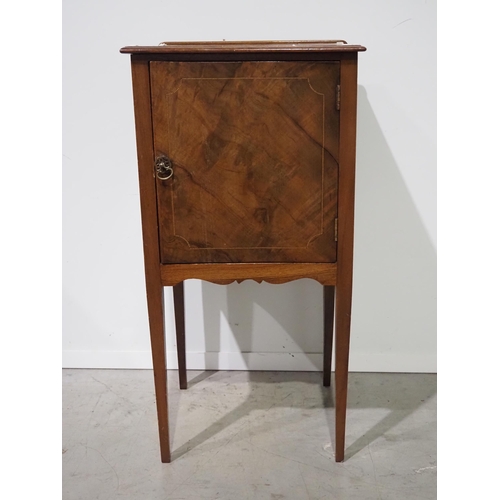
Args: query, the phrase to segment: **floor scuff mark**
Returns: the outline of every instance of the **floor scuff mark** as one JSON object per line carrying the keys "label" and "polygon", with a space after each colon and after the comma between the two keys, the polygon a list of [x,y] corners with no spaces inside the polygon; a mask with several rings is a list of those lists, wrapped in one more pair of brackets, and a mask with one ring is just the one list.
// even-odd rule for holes
{"label": "floor scuff mark", "polygon": [[437,469],[437,466],[428,466],[430,467],[426,467],[420,468],[415,470],[416,473],[419,474],[427,470],[432,470]]}

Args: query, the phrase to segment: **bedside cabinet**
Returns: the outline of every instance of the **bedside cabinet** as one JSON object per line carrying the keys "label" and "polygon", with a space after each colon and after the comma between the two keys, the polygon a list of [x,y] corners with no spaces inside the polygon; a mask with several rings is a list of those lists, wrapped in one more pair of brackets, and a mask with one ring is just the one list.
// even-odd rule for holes
{"label": "bedside cabinet", "polygon": [[341,41],[308,41],[300,42],[171,42],[152,47],[125,47],[120,51],[131,55],[147,295],[162,462],[170,462],[164,321],[163,286],[173,286],[180,387],[187,388],[185,353],[184,299],[183,280],[195,278],[221,284],[248,279],[276,284],[302,278],[315,279],[324,286],[324,386],[330,386],[335,302],[335,375],[336,461],[344,460],[344,451],[352,282],[357,81],[357,54],[366,48]]}

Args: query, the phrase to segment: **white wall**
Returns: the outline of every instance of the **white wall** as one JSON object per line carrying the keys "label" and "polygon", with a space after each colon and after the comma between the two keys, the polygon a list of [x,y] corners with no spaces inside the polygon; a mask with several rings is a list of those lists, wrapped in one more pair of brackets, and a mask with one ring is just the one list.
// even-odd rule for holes
{"label": "white wall", "polygon": [[[64,282],[63,363],[65,367],[99,367],[142,368],[151,367],[143,267],[134,127],[129,57],[118,53],[124,45],[155,45],[164,40],[341,39],[368,47],[359,57],[358,160],[351,365],[352,371],[436,371],[435,343],[436,147],[436,6],[434,1],[399,0],[283,1],[158,1],[73,1],[63,3],[63,74]],[[316,370],[321,366],[322,338],[322,289],[315,281],[303,280],[279,286],[246,282],[225,287],[192,280],[186,286],[188,368]],[[171,291],[166,288],[168,367],[176,368]]]}

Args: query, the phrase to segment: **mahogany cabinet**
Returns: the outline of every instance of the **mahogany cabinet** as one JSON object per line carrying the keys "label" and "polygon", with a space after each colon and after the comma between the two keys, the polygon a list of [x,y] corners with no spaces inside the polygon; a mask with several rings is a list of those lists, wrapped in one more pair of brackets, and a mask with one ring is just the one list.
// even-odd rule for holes
{"label": "mahogany cabinet", "polygon": [[344,449],[352,282],[357,75],[357,54],[366,48],[341,41],[300,42],[174,42],[152,47],[124,47],[120,52],[131,54],[146,282],[162,462],[170,462],[164,321],[163,286],[173,286],[180,383],[181,389],[187,388],[185,353],[184,300],[183,280],[194,278],[222,284],[249,279],[277,284],[301,278],[311,278],[324,285],[324,386],[330,386],[334,319],[335,308],[335,371],[336,461],[344,460]]}

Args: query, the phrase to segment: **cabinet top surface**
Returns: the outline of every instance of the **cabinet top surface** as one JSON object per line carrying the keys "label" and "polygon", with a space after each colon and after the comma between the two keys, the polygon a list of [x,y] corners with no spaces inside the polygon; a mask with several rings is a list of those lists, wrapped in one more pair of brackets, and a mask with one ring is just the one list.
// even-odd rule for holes
{"label": "cabinet top surface", "polygon": [[163,42],[157,46],[129,46],[123,47],[120,51],[121,53],[136,54],[158,54],[181,53],[240,53],[249,52],[253,53],[266,52],[320,52],[324,53],[335,52],[361,52],[367,49],[360,45],[351,45],[342,40],[333,40],[321,41],[317,41],[215,41],[193,42]]}

